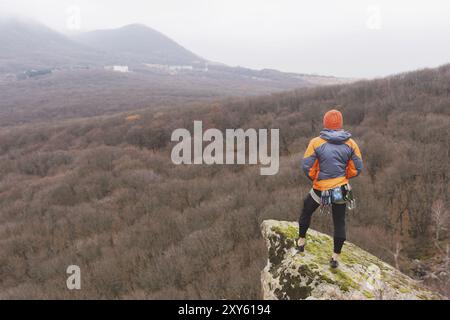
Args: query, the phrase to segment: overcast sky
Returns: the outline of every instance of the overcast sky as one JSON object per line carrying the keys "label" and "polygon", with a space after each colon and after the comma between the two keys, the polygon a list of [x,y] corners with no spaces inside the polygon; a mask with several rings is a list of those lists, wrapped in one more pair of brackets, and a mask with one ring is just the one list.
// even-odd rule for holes
{"label": "overcast sky", "polygon": [[295,0],[41,0],[0,0],[0,14],[13,14],[36,19],[61,32],[68,32],[72,29],[88,30],[118,27],[132,23],[142,23],[164,33],[190,50],[210,60],[253,68],[273,68],[286,71],[353,77],[376,77],[426,67],[432,67],[450,62],[450,0],[381,0],[377,1],[357,0],[311,0],[307,1]]}

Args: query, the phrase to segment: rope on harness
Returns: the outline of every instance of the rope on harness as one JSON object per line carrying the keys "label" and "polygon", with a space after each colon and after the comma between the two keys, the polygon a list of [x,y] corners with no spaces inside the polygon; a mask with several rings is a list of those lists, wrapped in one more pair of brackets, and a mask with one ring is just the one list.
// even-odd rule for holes
{"label": "rope on harness", "polygon": [[332,210],[331,209],[331,205],[321,205],[320,208],[320,214],[330,214]]}

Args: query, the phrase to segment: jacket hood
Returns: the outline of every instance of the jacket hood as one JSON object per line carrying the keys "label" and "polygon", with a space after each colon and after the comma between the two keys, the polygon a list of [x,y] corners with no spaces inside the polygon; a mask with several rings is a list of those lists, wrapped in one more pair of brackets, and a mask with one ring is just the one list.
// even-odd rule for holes
{"label": "jacket hood", "polygon": [[344,130],[337,130],[323,129],[320,133],[321,138],[326,140],[330,143],[335,144],[341,144],[345,142],[351,137],[350,133]]}

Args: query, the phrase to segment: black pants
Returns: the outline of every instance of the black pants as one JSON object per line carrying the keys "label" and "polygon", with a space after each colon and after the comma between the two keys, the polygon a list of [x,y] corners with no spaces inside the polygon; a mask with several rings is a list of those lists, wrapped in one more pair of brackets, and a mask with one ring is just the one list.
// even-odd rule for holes
{"label": "black pants", "polygon": [[[346,204],[332,204],[332,215],[334,227],[334,253],[340,254],[343,245],[346,239],[345,216]],[[299,235],[301,238],[305,238],[308,229],[310,225],[312,215],[319,205],[308,192],[308,196],[305,198],[303,208],[299,220]],[[314,190],[316,194],[320,197],[321,191],[317,190]]]}

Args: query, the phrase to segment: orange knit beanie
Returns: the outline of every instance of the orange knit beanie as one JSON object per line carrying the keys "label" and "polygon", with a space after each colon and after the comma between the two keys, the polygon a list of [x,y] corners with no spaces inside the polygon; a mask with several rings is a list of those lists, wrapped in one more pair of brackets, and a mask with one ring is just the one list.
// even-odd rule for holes
{"label": "orange knit beanie", "polygon": [[335,130],[342,129],[343,125],[343,117],[341,113],[337,110],[334,109],[329,111],[324,115],[323,121],[323,125],[325,129]]}

